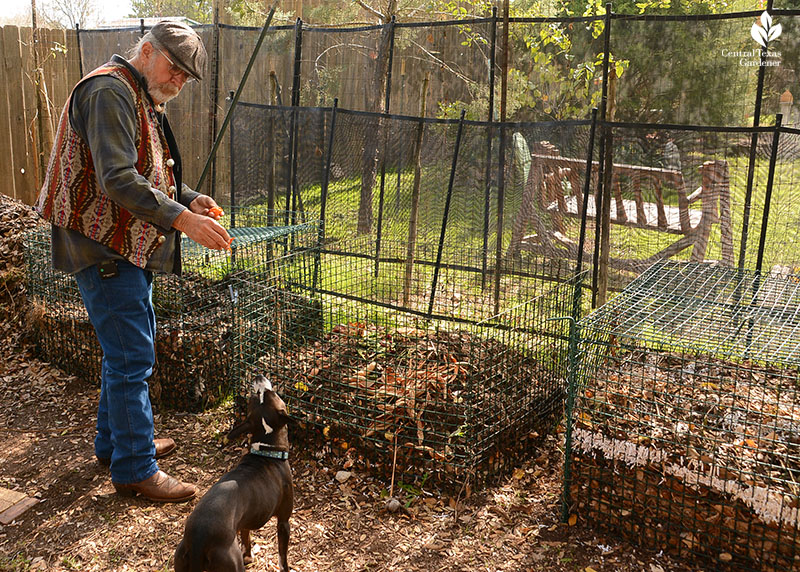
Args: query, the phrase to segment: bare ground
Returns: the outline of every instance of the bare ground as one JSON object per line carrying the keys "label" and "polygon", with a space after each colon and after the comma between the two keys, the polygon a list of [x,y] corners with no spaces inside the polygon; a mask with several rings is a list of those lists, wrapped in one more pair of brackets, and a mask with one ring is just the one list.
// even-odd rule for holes
{"label": "bare ground", "polygon": [[[393,491],[406,508],[393,514],[384,507],[390,483],[371,475],[357,460],[357,451],[343,452],[330,444],[314,444],[295,437],[292,461],[296,494],[289,551],[290,566],[298,572],[394,570],[455,572],[460,571],[682,571],[691,569],[662,555],[643,551],[592,529],[579,515],[574,525],[560,523],[560,496],[562,473],[561,433],[548,439],[536,457],[521,465],[502,484],[474,494],[452,497],[424,488],[395,486]],[[98,388],[35,358],[23,337],[24,297],[19,279],[18,228],[32,219],[8,214],[22,207],[0,199],[0,343],[4,346],[0,367],[0,486],[34,496],[39,502],[11,524],[0,527],[0,570],[172,571],[173,552],[181,537],[184,521],[197,501],[175,505],[160,505],[115,495],[107,472],[94,462],[92,443]],[[179,445],[177,453],[159,462],[162,470],[200,486],[201,494],[237,462],[243,450],[220,448],[220,438],[230,423],[232,412],[224,407],[203,414],[159,413],[156,420],[156,435],[173,437]],[[247,570],[276,570],[276,543],[274,521],[255,533],[256,561]],[[342,483],[335,474],[346,468],[352,475]]]}

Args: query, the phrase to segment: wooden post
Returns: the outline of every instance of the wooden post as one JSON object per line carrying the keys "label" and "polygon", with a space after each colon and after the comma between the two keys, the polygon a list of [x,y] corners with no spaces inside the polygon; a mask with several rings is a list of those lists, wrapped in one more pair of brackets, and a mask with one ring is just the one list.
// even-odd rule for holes
{"label": "wooden post", "polygon": [[[14,175],[14,169],[11,134],[11,111],[8,107],[8,100],[7,93],[11,90],[11,85],[7,76],[5,62],[0,58],[0,85],[7,86],[0,96],[0,157],[4,157],[0,164],[0,180],[5,181],[5,187],[2,192],[11,197],[16,197]],[[4,35],[0,32],[0,56],[5,53]]]}
{"label": "wooden post", "polygon": [[[711,227],[716,222],[721,221],[721,246],[723,263],[729,266],[733,266],[733,239],[730,221],[729,178],[727,161],[721,160],[712,160],[704,162],[701,168],[701,201],[702,215],[701,220],[694,232],[695,239],[691,257],[691,261],[702,262],[705,258]],[[723,213],[718,213],[717,202],[726,204],[722,207]]]}
{"label": "wooden post", "polygon": [[408,307],[410,299],[411,281],[415,256],[415,251],[418,228],[418,215],[420,194],[421,172],[421,150],[425,124],[421,119],[425,117],[426,109],[426,100],[430,75],[426,73],[423,83],[420,98],[420,118],[416,136],[414,152],[414,179],[412,192],[406,260],[406,264],[403,288],[403,306]]}
{"label": "wooden post", "polygon": [[730,181],[728,163],[724,160],[720,160],[718,167],[718,183],[719,215],[721,238],[721,257],[723,264],[730,267],[734,267],[733,234],[731,212]]}
{"label": "wooden post", "polygon": [[10,161],[14,171],[14,197],[28,204],[33,204],[36,197],[34,171],[30,164],[27,148],[28,121],[26,116],[21,45],[20,29],[16,26],[9,26],[2,27],[4,48],[4,62],[6,79],[8,83],[8,106],[10,118],[10,131],[12,156]]}

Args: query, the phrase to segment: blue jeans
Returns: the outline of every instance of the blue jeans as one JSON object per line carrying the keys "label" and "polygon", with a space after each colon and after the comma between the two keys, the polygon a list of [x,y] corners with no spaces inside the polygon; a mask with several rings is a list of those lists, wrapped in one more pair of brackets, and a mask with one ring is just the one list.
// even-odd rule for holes
{"label": "blue jeans", "polygon": [[104,279],[100,277],[97,266],[91,266],[75,275],[83,301],[95,330],[103,352],[100,396],[96,426],[95,453],[98,457],[111,459],[111,482],[122,484],[136,483],[147,479],[159,470],[155,460],[153,416],[147,379],[152,373],[155,362],[155,315],[152,303],[152,272],[141,269],[126,261],[117,260],[119,276]]}

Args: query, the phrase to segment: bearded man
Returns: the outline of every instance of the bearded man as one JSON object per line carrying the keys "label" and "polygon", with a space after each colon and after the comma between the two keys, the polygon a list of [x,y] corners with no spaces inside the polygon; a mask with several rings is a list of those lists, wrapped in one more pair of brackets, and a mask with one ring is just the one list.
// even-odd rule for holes
{"label": "bearded man", "polygon": [[128,60],[118,55],[87,75],[74,88],[62,112],[43,187],[35,209],[51,224],[52,266],[74,276],[103,352],[101,383],[94,448],[99,464],[110,467],[112,483],[118,494],[129,497],[138,494],[157,502],[183,502],[195,496],[197,489],[160,471],[156,459],[171,453],[176,445],[172,439],[154,439],[154,424],[147,382],[155,364],[155,317],[152,301],[153,272],[181,274],[181,232],[208,249],[227,249],[231,240],[226,230],[215,220],[216,201],[183,185],[180,153],[165,113],[165,103],[177,96],[188,82],[202,79],[208,58],[202,40],[189,26],[171,20],[157,23],[130,52]]}

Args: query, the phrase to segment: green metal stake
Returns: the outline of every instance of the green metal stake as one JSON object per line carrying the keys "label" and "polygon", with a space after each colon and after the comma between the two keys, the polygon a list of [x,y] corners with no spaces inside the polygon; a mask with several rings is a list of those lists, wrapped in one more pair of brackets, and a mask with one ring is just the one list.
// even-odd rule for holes
{"label": "green metal stake", "polygon": [[569,517],[571,474],[571,457],[572,445],[571,440],[573,424],[572,419],[572,412],[574,407],[577,388],[577,355],[579,328],[577,321],[573,315],[548,319],[548,321],[568,320],[570,324],[569,361],[567,388],[566,419],[564,472],[562,502],[562,522],[566,522]]}
{"label": "green metal stake", "polygon": [[205,165],[195,189],[200,190],[208,173],[221,141],[227,127],[231,119],[233,110],[237,104],[260,49],[272,20],[277,5],[273,3],[256,45],[251,55],[249,62],[226,114],[225,118],[213,145]]}

